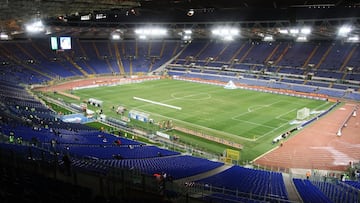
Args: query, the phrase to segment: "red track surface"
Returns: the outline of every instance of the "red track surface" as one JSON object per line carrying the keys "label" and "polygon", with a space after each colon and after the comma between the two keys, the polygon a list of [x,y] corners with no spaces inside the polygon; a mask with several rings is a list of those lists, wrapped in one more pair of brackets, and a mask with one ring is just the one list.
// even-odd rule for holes
{"label": "red track surface", "polygon": [[355,117],[352,116],[347,123],[347,127],[343,128],[341,136],[337,136],[338,129],[343,123],[351,112],[355,104],[347,103],[340,108],[339,108],[305,128],[296,135],[285,141],[283,145],[256,160],[255,163],[260,165],[269,167],[292,168],[317,169],[322,170],[346,170],[350,161],[359,162],[360,158],[360,114]]}
{"label": "red track surface", "polygon": [[75,87],[81,87],[90,85],[99,84],[110,83],[115,81],[119,81],[122,77],[118,76],[114,76],[110,77],[106,76],[107,77],[101,77],[82,79],[70,81],[65,82],[60,84],[52,85],[46,87],[36,88],[39,90],[48,92],[49,91],[63,91],[72,89]]}

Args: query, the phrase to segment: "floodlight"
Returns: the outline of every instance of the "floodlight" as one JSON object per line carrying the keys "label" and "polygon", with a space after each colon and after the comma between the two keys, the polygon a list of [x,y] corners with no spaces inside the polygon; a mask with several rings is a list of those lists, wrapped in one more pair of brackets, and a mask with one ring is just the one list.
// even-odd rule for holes
{"label": "floodlight", "polygon": [[359,36],[357,35],[353,35],[355,36],[351,36],[347,38],[347,41],[350,42],[359,42]]}
{"label": "floodlight", "polygon": [[182,35],[182,39],[186,44],[189,40],[190,42],[192,38],[191,33],[192,35],[192,30],[189,29],[183,30],[182,34],[181,32],[180,35]]}
{"label": "floodlight", "polygon": [[52,34],[51,30],[50,29],[46,29],[45,34],[48,35]]}
{"label": "floodlight", "polygon": [[263,41],[274,41],[274,39],[272,35],[266,35],[265,37],[264,35]]}
{"label": "floodlight", "polygon": [[188,15],[189,17],[193,16],[195,12],[194,9],[189,9],[187,13],[187,17]]}
{"label": "floodlight", "polygon": [[157,37],[155,36],[162,36],[166,35],[167,31],[166,29],[162,28],[145,28],[143,29],[139,28],[141,29],[136,29],[135,32],[137,35],[153,36]]}
{"label": "floodlight", "polygon": [[37,21],[36,21],[32,23],[26,25],[26,31],[30,33],[37,33],[45,31],[45,28],[41,20]]}
{"label": "floodlight", "polygon": [[346,70],[348,71],[352,71],[354,67],[350,66],[346,66]]}
{"label": "floodlight", "polygon": [[304,29],[303,27],[300,31],[301,33],[307,35],[311,33],[311,29],[306,27]]}
{"label": "floodlight", "polygon": [[240,32],[238,28],[224,27],[219,27],[211,30],[212,34],[217,37],[221,39],[226,41],[230,41],[234,39],[235,36],[239,35],[239,31]]}
{"label": "floodlight", "polygon": [[139,39],[145,40],[147,38],[146,35],[139,35]]}
{"label": "floodlight", "polygon": [[263,37],[265,36],[265,34],[260,32],[261,33],[257,33],[258,36]]}
{"label": "floodlight", "polygon": [[164,29],[157,28],[149,30],[150,31],[150,35],[158,36],[159,35],[165,35],[167,31]]}
{"label": "floodlight", "polygon": [[220,31],[217,29],[215,29],[211,31],[213,35],[220,35]]}
{"label": "floodlight", "polygon": [[306,42],[308,40],[306,36],[298,36],[296,39],[297,42]]}
{"label": "floodlight", "polygon": [[187,29],[189,30],[184,30],[184,33],[188,35],[192,34],[192,30]]}
{"label": "floodlight", "polygon": [[284,34],[288,34],[290,32],[286,29],[281,29],[280,28],[279,33]]}
{"label": "floodlight", "polygon": [[290,34],[298,34],[299,33],[299,29],[290,29],[289,33],[290,31]]}
{"label": "floodlight", "polygon": [[160,31],[157,29],[149,29],[151,30],[146,30],[145,34],[146,32],[146,34],[155,35],[160,35]]}
{"label": "floodlight", "polygon": [[220,30],[220,34],[223,35],[229,35],[230,33],[230,29],[224,28]]}
{"label": "floodlight", "polygon": [[115,34],[116,33],[112,34],[112,39],[115,40],[120,40],[121,38],[120,34],[117,33]]}
{"label": "floodlight", "polygon": [[143,34],[147,35],[151,35],[152,31],[151,29],[144,29],[143,32]]}
{"label": "floodlight", "polygon": [[141,34],[145,33],[144,32],[144,30],[142,29],[135,29],[135,33],[140,35]]}
{"label": "floodlight", "polygon": [[106,14],[100,13],[99,13],[95,15],[95,19],[106,19],[107,18]]}
{"label": "floodlight", "polygon": [[345,26],[340,27],[338,31],[338,35],[341,36],[347,36],[352,30],[351,26],[347,25],[343,25]]}
{"label": "floodlight", "polygon": [[80,19],[82,21],[87,21],[91,19],[91,14],[89,14],[87,15],[81,16]]}
{"label": "floodlight", "polygon": [[233,29],[230,29],[230,34],[233,35],[238,35],[239,34],[239,30],[235,28],[231,28]]}
{"label": "floodlight", "polygon": [[234,39],[233,36],[229,35],[225,36],[223,38],[224,41],[232,41]]}
{"label": "floodlight", "polygon": [[184,40],[190,40],[191,38],[191,36],[189,35],[185,35],[181,38]]}
{"label": "floodlight", "polygon": [[9,40],[9,35],[7,33],[3,32],[1,32],[0,35],[0,40]]}

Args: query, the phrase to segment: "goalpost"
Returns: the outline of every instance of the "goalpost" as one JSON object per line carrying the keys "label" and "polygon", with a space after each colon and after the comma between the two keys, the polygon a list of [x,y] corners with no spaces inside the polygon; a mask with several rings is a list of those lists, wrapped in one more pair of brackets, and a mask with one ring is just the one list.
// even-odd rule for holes
{"label": "goalpost", "polygon": [[223,87],[226,89],[236,89],[237,88],[233,81],[231,80]]}
{"label": "goalpost", "polygon": [[307,118],[310,114],[310,109],[305,107],[297,111],[297,119],[299,120],[303,120]]}

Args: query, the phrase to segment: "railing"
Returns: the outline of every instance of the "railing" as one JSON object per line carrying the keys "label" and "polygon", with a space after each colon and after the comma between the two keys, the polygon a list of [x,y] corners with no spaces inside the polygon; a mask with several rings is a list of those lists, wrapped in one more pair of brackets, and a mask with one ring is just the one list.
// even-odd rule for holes
{"label": "railing", "polygon": [[[102,173],[96,170],[93,170],[81,167],[81,165],[71,165],[71,175],[69,176],[65,173],[60,154],[55,154],[48,150],[43,149],[41,154],[32,153],[31,155],[27,154],[21,154],[12,150],[5,150],[0,148],[0,165],[12,168],[15,168],[35,173],[53,179],[59,180],[92,189],[94,196],[100,195],[105,197],[109,197],[121,195],[126,196],[125,191],[138,191],[141,193],[146,193],[153,196],[161,196],[163,191],[159,191],[159,186],[154,177],[150,175],[146,175],[134,170],[116,168],[105,165],[101,165],[101,163],[95,160],[87,159],[80,159],[72,157],[72,159],[79,163],[87,163],[87,165],[96,164],[96,168],[106,168],[107,173]],[[169,184],[169,188],[176,190],[176,184]]]}
{"label": "railing", "polygon": [[356,115],[357,110],[359,109],[359,105],[358,105],[353,108],[353,109],[346,118],[339,128],[337,132],[337,135],[340,136],[342,135],[342,129],[347,126],[348,121],[349,121],[352,116]]}
{"label": "railing", "polygon": [[[171,199],[175,199],[180,202],[191,202],[192,198],[200,201],[207,198],[216,199],[216,195],[225,195],[233,200],[233,202],[241,202],[245,199],[276,202],[292,202],[270,194],[265,196],[258,195],[251,193],[245,193],[240,191],[191,182],[179,182],[167,179],[162,181],[149,174],[144,174],[134,169],[128,169],[109,166],[96,159],[88,159],[72,157],[71,174],[67,174],[61,159],[62,155],[45,148],[27,145],[33,149],[31,154],[30,150],[22,153],[15,150],[5,150],[0,147],[0,162],[2,166],[20,169],[20,171],[28,171],[53,179],[71,183],[83,187],[90,188],[96,196],[100,195],[105,197],[122,196],[127,196],[129,191],[134,191],[143,194],[147,194],[154,198]],[[34,149],[42,152],[40,153],[35,153]],[[0,136],[0,138],[5,138],[5,136]],[[5,139],[0,139],[3,143]],[[24,142],[23,144],[29,144]]]}
{"label": "railing", "polygon": [[[250,200],[254,200],[257,202],[281,202],[294,203],[297,201],[292,201],[287,199],[287,197],[281,197],[277,195],[268,193],[267,195],[260,195],[252,193],[248,193],[242,192],[238,190],[233,190],[222,187],[216,187],[211,185],[199,183],[191,182],[184,182],[180,185],[185,185],[182,192],[186,194],[186,196],[196,197],[196,199],[207,200],[208,203],[213,201],[217,202],[219,200],[224,201],[224,199],[230,202],[246,202]],[[265,187],[267,186],[262,186]]]}

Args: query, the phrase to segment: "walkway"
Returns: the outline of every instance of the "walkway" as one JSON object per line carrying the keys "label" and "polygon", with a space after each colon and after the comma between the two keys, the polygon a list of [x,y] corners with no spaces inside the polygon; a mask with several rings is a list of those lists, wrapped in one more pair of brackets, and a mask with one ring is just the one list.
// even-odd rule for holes
{"label": "walkway", "polygon": [[292,177],[288,174],[286,173],[282,173],[283,178],[286,189],[288,193],[288,197],[291,202],[302,202],[301,198],[299,196],[298,192],[297,192],[295,187],[292,181]]}

